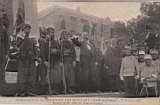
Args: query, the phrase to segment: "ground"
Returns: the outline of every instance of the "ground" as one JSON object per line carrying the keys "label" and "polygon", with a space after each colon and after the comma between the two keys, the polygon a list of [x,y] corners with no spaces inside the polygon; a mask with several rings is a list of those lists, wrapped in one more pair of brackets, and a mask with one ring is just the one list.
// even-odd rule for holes
{"label": "ground", "polygon": [[89,93],[85,94],[83,93],[73,94],[69,94],[63,95],[65,94],[56,95],[52,95],[50,96],[54,96],[58,97],[56,96],[61,97],[124,97],[124,95],[125,97],[124,92],[119,93],[121,92],[105,92],[103,93]]}

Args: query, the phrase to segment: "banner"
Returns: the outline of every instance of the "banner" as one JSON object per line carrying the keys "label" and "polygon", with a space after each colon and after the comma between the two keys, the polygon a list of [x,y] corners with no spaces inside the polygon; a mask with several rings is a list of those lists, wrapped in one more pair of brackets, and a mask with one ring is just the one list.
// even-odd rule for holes
{"label": "banner", "polygon": [[22,28],[24,23],[25,23],[25,14],[24,1],[23,0],[19,0],[19,5],[16,16],[15,30],[16,32],[15,31],[16,35],[20,32]]}

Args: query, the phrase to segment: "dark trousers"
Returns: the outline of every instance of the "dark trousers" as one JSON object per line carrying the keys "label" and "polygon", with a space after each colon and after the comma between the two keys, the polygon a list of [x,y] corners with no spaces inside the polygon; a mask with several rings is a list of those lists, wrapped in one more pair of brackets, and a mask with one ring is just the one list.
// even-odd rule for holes
{"label": "dark trousers", "polygon": [[37,67],[37,76],[36,83],[37,93],[40,94],[46,94],[48,91],[48,86],[46,77],[47,75],[47,68],[43,62],[41,65],[40,63]]}
{"label": "dark trousers", "polygon": [[80,78],[81,78],[79,74],[80,72],[80,62],[76,62],[76,65],[74,69],[75,71],[75,88],[76,86],[75,91],[79,92],[80,90]]}
{"label": "dark trousers", "polygon": [[135,96],[136,90],[136,89],[135,86],[136,88],[135,84],[135,80],[134,76],[124,76],[124,81],[125,91],[127,96]]}

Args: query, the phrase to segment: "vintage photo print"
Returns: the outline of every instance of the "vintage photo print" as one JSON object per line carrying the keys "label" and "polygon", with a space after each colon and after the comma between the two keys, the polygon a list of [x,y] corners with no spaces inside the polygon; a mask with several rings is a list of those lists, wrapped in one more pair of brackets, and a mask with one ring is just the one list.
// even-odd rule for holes
{"label": "vintage photo print", "polygon": [[[49,103],[51,100],[55,102],[68,102],[67,99],[71,101],[86,102],[86,103],[71,103],[74,104],[86,104],[93,101],[92,105],[96,102],[104,103],[108,101],[110,102],[109,98],[113,98],[113,101],[118,103],[119,101],[126,105],[129,100],[133,100],[136,105],[140,100],[148,98],[153,99],[152,101],[158,103],[156,100],[160,95],[160,14],[160,1],[112,0],[95,0],[91,1],[83,0],[6,0],[0,0],[0,97],[1,95],[0,102],[6,102],[3,100],[15,100],[11,97],[15,97],[19,102],[26,98],[36,102]],[[48,101],[42,98],[46,97]],[[144,100],[141,104],[145,103]],[[49,101],[49,97],[52,99]]]}

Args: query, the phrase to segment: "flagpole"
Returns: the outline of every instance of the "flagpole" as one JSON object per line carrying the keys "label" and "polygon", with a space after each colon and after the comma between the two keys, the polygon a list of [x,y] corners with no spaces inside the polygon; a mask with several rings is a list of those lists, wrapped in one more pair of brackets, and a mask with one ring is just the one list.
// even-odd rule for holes
{"label": "flagpole", "polygon": [[49,88],[48,86],[49,90],[49,93],[51,96],[52,92],[51,85],[50,80],[51,82],[50,78],[51,68],[51,36],[49,34],[49,49],[48,62],[49,63],[48,66],[48,77],[47,75],[48,79],[47,77],[48,84]]}

